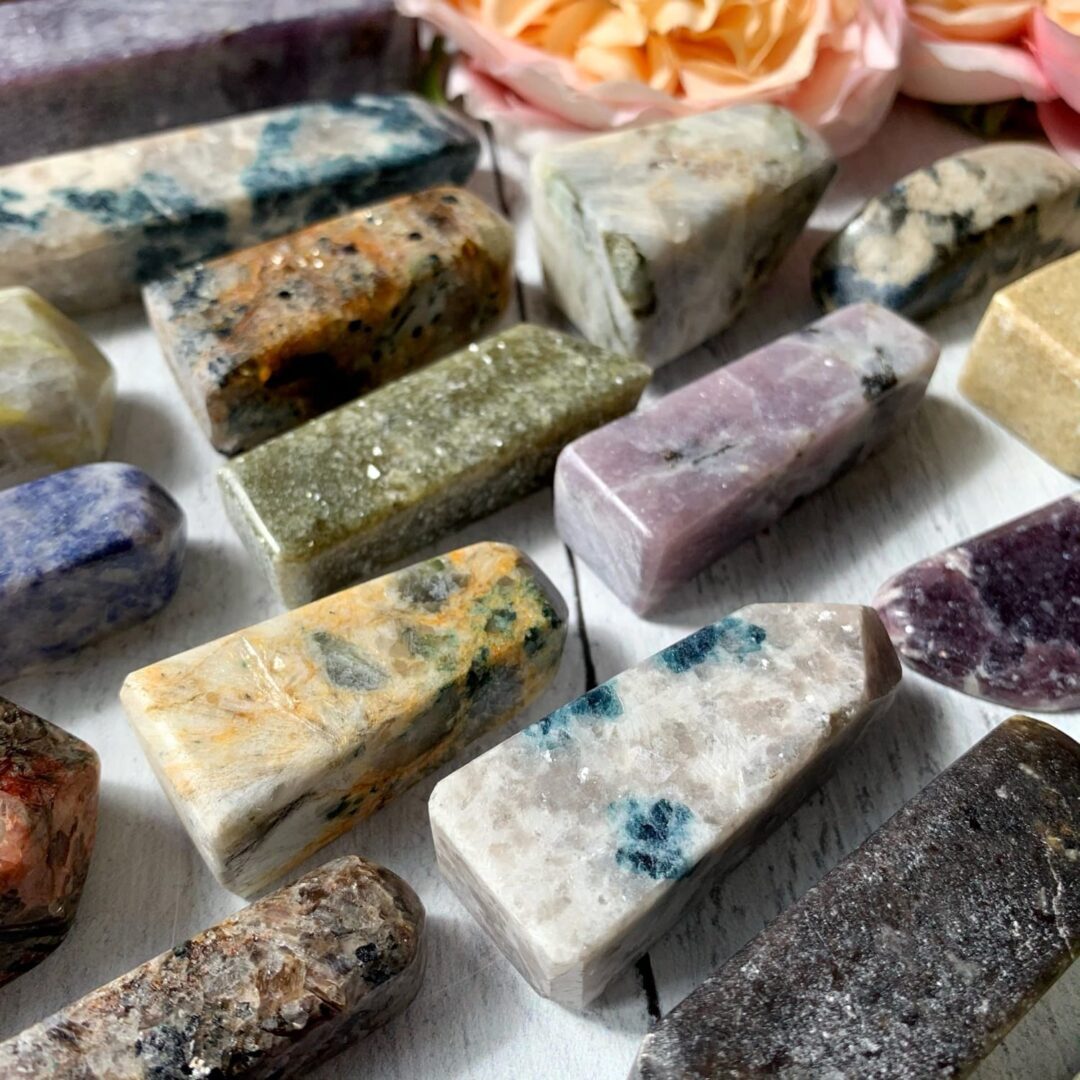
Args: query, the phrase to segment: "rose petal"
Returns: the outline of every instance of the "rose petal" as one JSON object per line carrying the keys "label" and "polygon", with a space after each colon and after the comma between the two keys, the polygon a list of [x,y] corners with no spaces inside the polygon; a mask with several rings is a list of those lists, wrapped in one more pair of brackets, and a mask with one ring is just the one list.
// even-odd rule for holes
{"label": "rose petal", "polygon": [[1080,114],[1074,110],[1062,99],[1049,102],[1042,102],[1037,106],[1039,119],[1047,136],[1057,152],[1075,166],[1080,167]]}
{"label": "rose petal", "polygon": [[914,23],[943,38],[962,41],[991,41],[1001,43],[1014,41],[1024,33],[1034,7],[1032,0],[1013,0],[1013,2],[983,3],[967,7],[951,8],[934,3],[917,2],[908,4],[908,13]]}
{"label": "rose petal", "polygon": [[1080,111],[1080,37],[1071,33],[1050,19],[1041,9],[1035,15],[1033,22],[1033,48],[1043,70],[1052,85],[1073,110]]}

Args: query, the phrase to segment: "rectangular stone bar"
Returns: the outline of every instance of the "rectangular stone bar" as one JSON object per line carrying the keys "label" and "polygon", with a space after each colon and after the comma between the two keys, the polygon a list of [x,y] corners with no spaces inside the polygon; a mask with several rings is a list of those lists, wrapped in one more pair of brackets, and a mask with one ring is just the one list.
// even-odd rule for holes
{"label": "rectangular stone bar", "polygon": [[864,459],[908,421],[922,398],[940,352],[936,343],[912,325],[873,304],[851,306],[752,353],[663,398],[659,403],[591,433],[569,445],[560,456],[555,476],[555,516],[561,537],[623,601],[639,613],[651,610],[673,590],[752,535],[777,521],[792,505]]}
{"label": "rectangular stone bar", "polygon": [[475,738],[507,721],[545,689],[556,672],[565,637],[566,608],[557,591],[526,557],[506,544],[482,543],[402,570],[188,651],[127,676],[120,696],[152,767],[205,861],[224,886],[247,896],[259,890],[452,757]]}
{"label": "rectangular stone bar", "polygon": [[1054,262],[999,291],[993,298],[977,330],[959,380],[959,387],[966,397],[1023,440],[1057,468],[1080,477],[1080,315],[1080,253]]}
{"label": "rectangular stone bar", "polygon": [[415,48],[411,26],[397,15],[389,0],[220,0],[209,3],[177,3],[172,0],[38,0],[31,3],[0,3],[0,164],[293,102],[343,98],[357,92],[402,89],[407,87]]}
{"label": "rectangular stone bar", "polygon": [[638,363],[545,328],[522,324],[400,379],[234,459],[218,473],[227,512],[252,554],[262,563],[286,605],[299,605],[379,571],[457,528],[534,491],[550,479],[559,450],[578,435],[634,408],[650,372]]}
{"label": "rectangular stone bar", "polygon": [[575,1007],[584,1006],[673,923],[698,886],[717,870],[733,866],[813,789],[870,718],[887,708],[900,678],[900,665],[872,608],[845,605],[759,604],[704,628],[552,713],[438,783],[428,803],[439,868],[466,906],[538,993]]}
{"label": "rectangular stone bar", "polygon": [[304,105],[264,112],[0,168],[0,284],[29,286],[69,313],[106,308],[136,294],[140,286],[181,266],[292,231],[374,201],[443,182],[463,183],[471,173],[480,150],[476,139],[447,111],[408,95],[359,96],[337,103]]}
{"label": "rectangular stone bar", "polygon": [[468,342],[500,313],[510,295],[513,228],[475,196],[457,188],[439,187],[379,204],[181,272],[145,289],[146,309],[166,357],[202,427],[218,450],[228,454],[248,449]]}
{"label": "rectangular stone bar", "polygon": [[1080,747],[1060,731],[1027,717],[1014,717],[997,728],[920,793],[858,849],[691,994],[646,1036],[631,1075],[642,1080],[764,1076],[793,1080],[809,1077],[966,1077],[1080,953]]}
{"label": "rectangular stone bar", "polygon": [[596,344],[633,355],[656,367],[696,346],[731,323],[760,284],[769,277],[801,230],[837,167],[824,141],[788,111],[770,104],[733,107],[569,143],[537,153],[532,166],[533,218],[550,295],[587,338]]}
{"label": "rectangular stone bar", "polygon": [[385,1023],[411,1004],[422,983],[426,956],[424,907],[414,891],[396,875],[355,855],[327,864],[67,1006],[0,1045],[0,1075],[31,1080],[165,1080],[179,1077],[252,1080],[299,1075]]}

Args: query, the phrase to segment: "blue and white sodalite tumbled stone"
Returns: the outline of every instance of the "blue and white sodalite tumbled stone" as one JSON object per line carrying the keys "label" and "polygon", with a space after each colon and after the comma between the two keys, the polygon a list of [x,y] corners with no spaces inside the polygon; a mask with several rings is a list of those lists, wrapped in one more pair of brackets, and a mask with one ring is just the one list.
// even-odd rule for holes
{"label": "blue and white sodalite tumbled stone", "polygon": [[813,292],[825,311],[867,299],[911,317],[924,317],[945,305],[964,301],[1014,280],[1036,268],[1080,248],[1080,172],[1050,150],[1027,144],[1000,144],[967,151],[940,160],[901,179],[886,192],[870,200],[819,252],[813,264]]}
{"label": "blue and white sodalite tumbled stone", "polygon": [[569,143],[537,154],[532,167],[533,214],[541,258],[552,297],[590,342],[639,358],[656,367],[684,353],[731,323],[757,286],[770,275],[801,230],[837,168],[825,142],[785,108],[754,103]]}
{"label": "blue and white sodalite tumbled stone", "polygon": [[584,1006],[670,926],[700,883],[717,868],[729,868],[807,795],[870,718],[886,708],[900,679],[900,663],[874,610],[856,605],[758,604],[704,628],[557,710],[440,782],[428,802],[436,852],[442,872],[467,907],[537,992],[574,1007]]}
{"label": "blue and white sodalite tumbled stone", "polygon": [[69,655],[89,643],[151,617],[171,599],[179,581],[185,546],[186,529],[183,512],[170,495],[138,468],[109,461],[76,467],[0,492],[0,621],[7,630],[0,638],[0,680],[10,679],[53,659]]}
{"label": "blue and white sodalite tumbled stone", "polygon": [[311,104],[263,112],[0,168],[0,285],[28,285],[69,313],[105,308],[136,294],[140,286],[181,266],[287,233],[371,202],[445,182],[463,183],[471,173],[479,152],[478,142],[450,113],[410,95],[360,95],[342,102]]}

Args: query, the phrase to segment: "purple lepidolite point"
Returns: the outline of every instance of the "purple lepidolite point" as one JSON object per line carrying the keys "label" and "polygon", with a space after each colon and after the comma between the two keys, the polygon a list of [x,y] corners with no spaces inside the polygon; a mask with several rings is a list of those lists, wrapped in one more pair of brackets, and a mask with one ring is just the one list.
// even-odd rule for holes
{"label": "purple lepidolite point", "polygon": [[880,589],[874,602],[901,658],[916,671],[963,692],[1013,707],[1056,711],[1080,708],[1080,496],[1070,495],[908,567],[887,581]]}

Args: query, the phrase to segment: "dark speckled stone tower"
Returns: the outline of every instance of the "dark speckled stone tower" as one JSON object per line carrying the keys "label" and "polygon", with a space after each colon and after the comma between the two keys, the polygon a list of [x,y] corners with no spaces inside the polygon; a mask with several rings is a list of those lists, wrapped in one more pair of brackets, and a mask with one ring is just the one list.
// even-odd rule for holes
{"label": "dark speckled stone tower", "polygon": [[730,1077],[833,1078],[884,1080],[967,1076],[1080,953],[1080,745],[1049,725],[1019,715],[1002,724],[911,801],[843,863],[664,1018],[644,1040],[631,1076],[646,1080]]}

